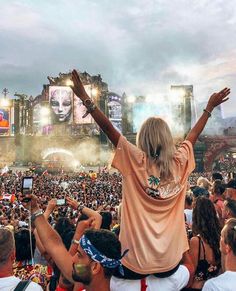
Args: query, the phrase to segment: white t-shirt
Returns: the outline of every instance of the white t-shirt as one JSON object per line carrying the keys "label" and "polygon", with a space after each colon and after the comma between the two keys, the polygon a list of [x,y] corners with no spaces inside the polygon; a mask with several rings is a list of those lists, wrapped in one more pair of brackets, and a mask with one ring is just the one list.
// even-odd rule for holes
{"label": "white t-shirt", "polygon": [[18,226],[21,227],[26,227],[29,225],[24,221],[19,221]]}
{"label": "white t-shirt", "polygon": [[187,225],[192,225],[192,217],[193,209],[185,209],[184,211],[186,218],[186,222],[189,224]]}
{"label": "white t-shirt", "polygon": [[[0,290],[3,291],[13,291],[21,280],[18,278],[14,276],[9,276],[11,277],[0,278]],[[26,291],[43,291],[42,287],[39,285],[33,282],[32,282],[27,286]]]}
{"label": "white t-shirt", "polygon": [[[183,289],[187,284],[189,280],[190,275],[188,270],[186,266],[182,265],[180,265],[176,272],[170,276],[165,278],[158,278],[152,275],[151,275],[147,277],[146,276],[145,283],[147,287],[147,291],[158,291],[156,290],[165,291],[178,291]],[[141,289],[141,280],[132,280],[116,278],[117,277],[112,276],[111,281],[110,287],[111,291],[140,291]]]}
{"label": "white t-shirt", "polygon": [[207,280],[203,287],[202,291],[232,291],[236,289],[236,272],[228,271],[225,272],[217,277]]}

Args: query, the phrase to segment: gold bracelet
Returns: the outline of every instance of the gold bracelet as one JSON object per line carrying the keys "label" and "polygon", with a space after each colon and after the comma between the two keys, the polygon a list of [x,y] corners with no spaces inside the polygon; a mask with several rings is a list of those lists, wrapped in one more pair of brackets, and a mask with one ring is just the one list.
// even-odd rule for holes
{"label": "gold bracelet", "polygon": [[211,117],[211,112],[206,109],[204,109],[202,110],[208,114],[208,117]]}

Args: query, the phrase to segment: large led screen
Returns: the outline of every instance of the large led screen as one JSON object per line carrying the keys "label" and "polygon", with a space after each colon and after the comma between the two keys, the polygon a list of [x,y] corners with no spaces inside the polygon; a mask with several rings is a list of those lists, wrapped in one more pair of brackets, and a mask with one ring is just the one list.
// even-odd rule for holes
{"label": "large led screen", "polygon": [[10,125],[10,113],[9,109],[3,108],[5,109],[1,109],[0,107],[0,133],[1,135],[5,135],[9,133]]}
{"label": "large led screen", "polygon": [[112,123],[116,129],[120,132],[122,132],[122,111],[121,98],[119,95],[112,93],[108,95],[108,110],[109,118]]}
{"label": "large led screen", "polygon": [[52,115],[51,117],[52,123],[62,123],[66,122],[70,124],[71,123],[73,122],[73,92],[71,88],[66,86],[50,86],[49,89],[49,102],[51,110]]}
{"label": "large led screen", "polygon": [[[82,102],[78,96],[74,95],[74,123],[77,124],[89,124],[94,123],[94,119],[92,118],[91,114],[88,114],[85,118],[81,117],[86,113],[87,109],[86,108],[82,103]],[[84,87],[89,97],[92,98],[91,96],[92,94],[92,89],[91,85],[85,85]]]}
{"label": "large led screen", "polygon": [[[88,124],[95,123],[90,113],[84,119],[83,116],[87,110],[80,99],[80,98],[75,95],[70,87],[64,86],[49,86],[49,103],[51,111],[51,120],[53,124],[64,123],[73,124],[71,123],[78,124]],[[85,89],[91,99],[92,92],[91,85],[84,85]]]}

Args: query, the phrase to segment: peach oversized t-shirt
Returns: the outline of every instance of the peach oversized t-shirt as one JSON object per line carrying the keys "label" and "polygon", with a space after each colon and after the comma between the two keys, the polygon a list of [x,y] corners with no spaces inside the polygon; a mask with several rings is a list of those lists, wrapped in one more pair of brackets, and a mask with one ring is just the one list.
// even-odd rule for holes
{"label": "peach oversized t-shirt", "polygon": [[112,163],[112,166],[119,170],[123,177],[121,218],[120,239],[122,246],[122,250],[129,249],[129,251],[122,260],[123,265],[136,273],[145,274],[150,274],[168,271],[172,269],[181,261],[182,255],[188,248],[188,242],[185,229],[184,214],[184,203],[188,177],[195,167],[194,157],[192,144],[188,141],[184,141],[180,147],[176,151],[174,158],[174,180],[167,184],[160,183],[158,188],[159,194],[159,198],[154,198],[146,192],[157,188],[159,172],[155,165],[149,168],[147,174],[147,161],[146,154],[128,141],[121,134]]}

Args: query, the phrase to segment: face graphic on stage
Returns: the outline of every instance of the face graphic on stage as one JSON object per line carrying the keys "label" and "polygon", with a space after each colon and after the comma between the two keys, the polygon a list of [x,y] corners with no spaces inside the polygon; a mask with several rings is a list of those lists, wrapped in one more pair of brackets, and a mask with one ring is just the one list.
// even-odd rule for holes
{"label": "face graphic on stage", "polygon": [[57,87],[57,89],[51,91],[50,102],[50,103],[55,119],[56,122],[62,122],[69,121],[71,117],[72,111],[72,97],[73,95],[71,89],[69,88],[64,87],[60,88]]}

